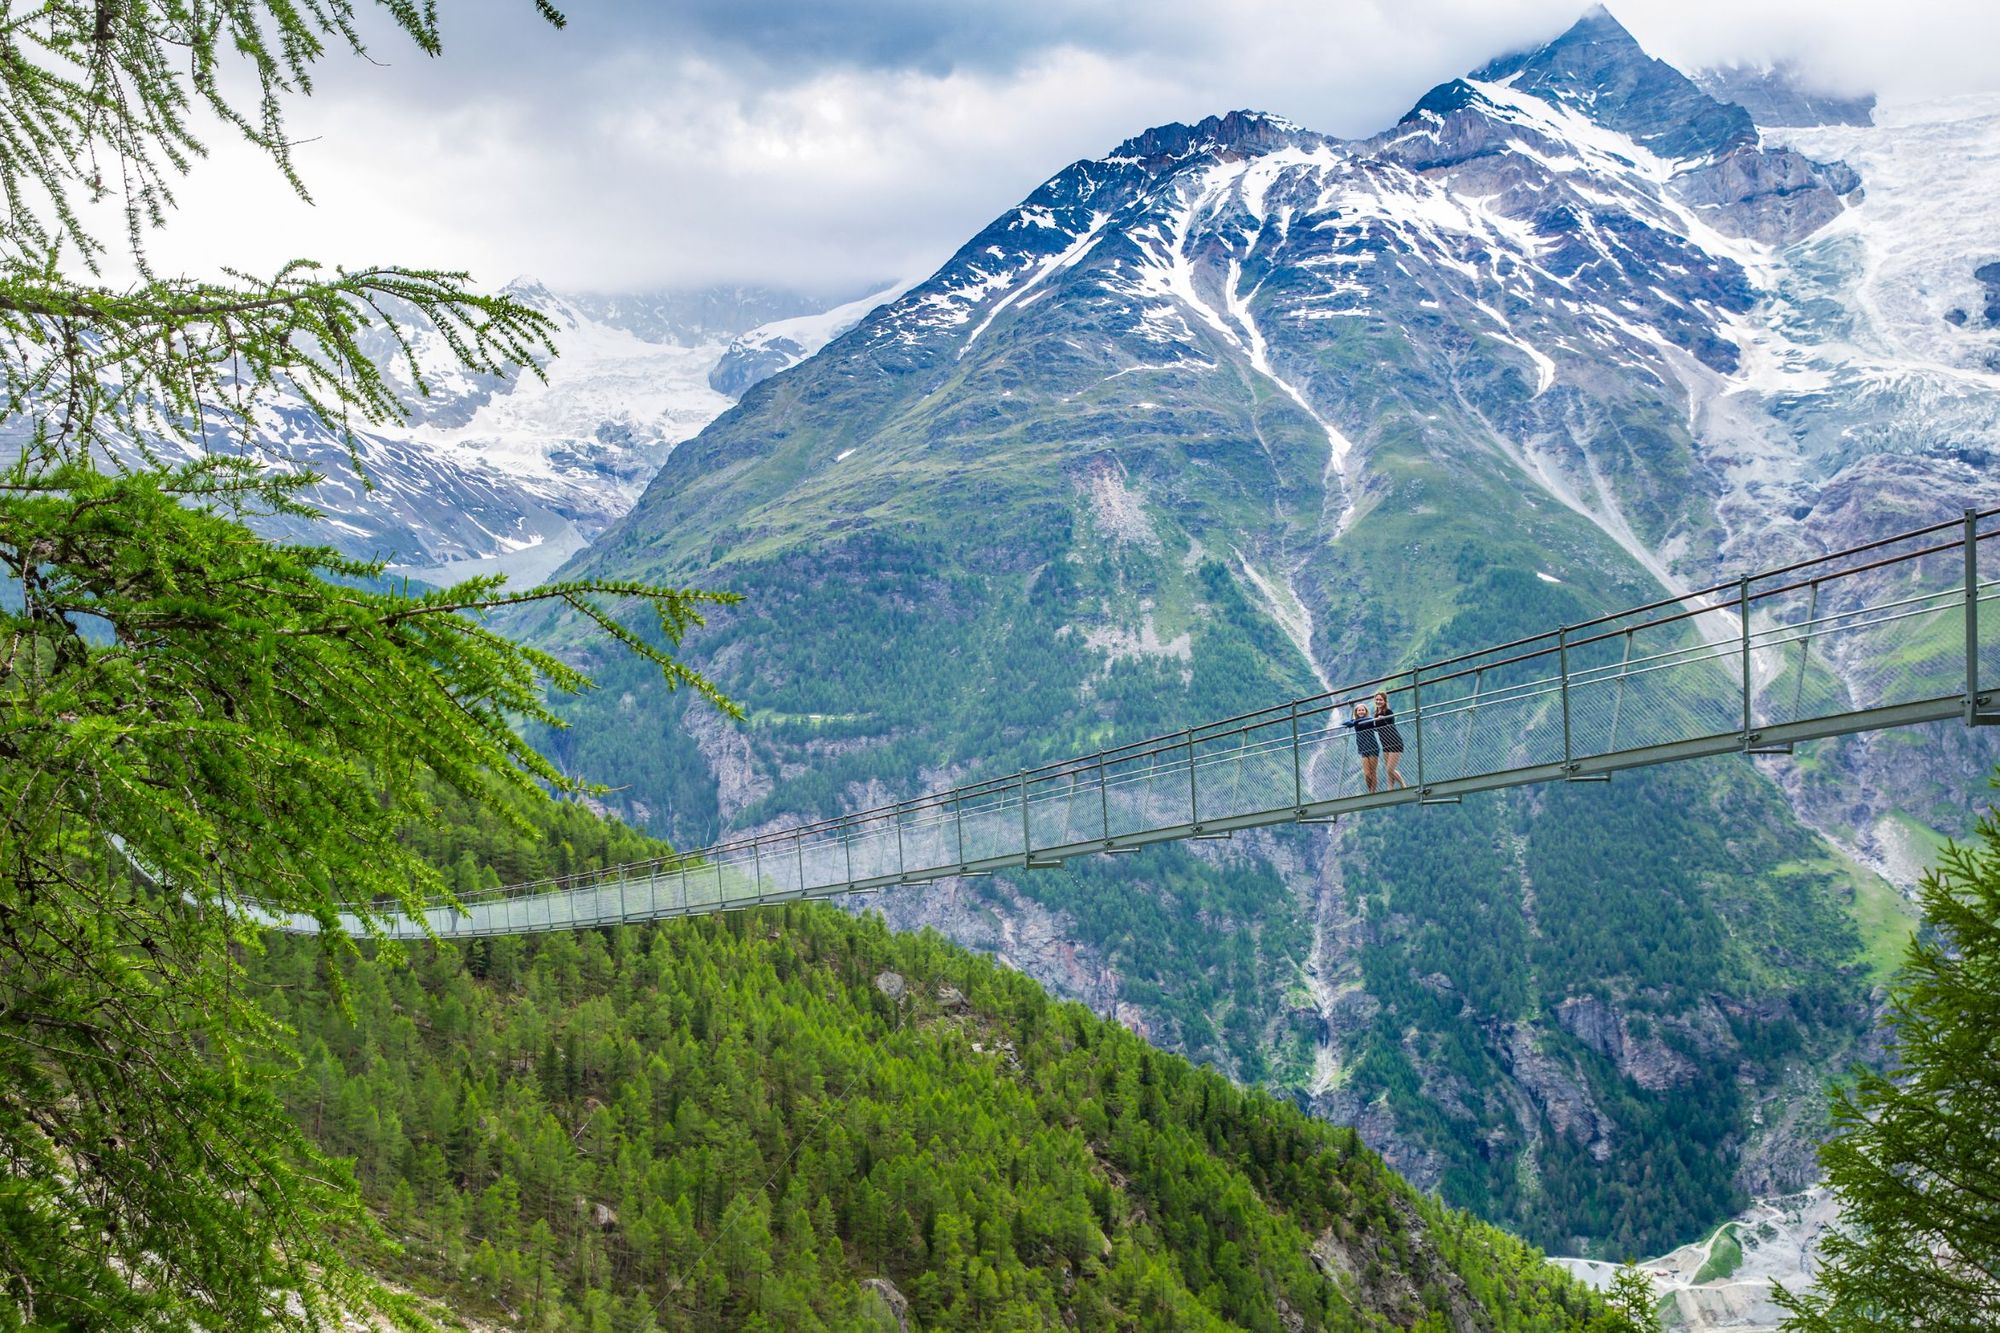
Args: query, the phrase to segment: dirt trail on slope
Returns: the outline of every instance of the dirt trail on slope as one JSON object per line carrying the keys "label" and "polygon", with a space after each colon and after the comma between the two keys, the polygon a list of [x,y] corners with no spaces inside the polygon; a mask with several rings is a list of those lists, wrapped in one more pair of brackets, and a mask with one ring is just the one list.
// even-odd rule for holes
{"label": "dirt trail on slope", "polygon": [[[1793,1291],[1811,1289],[1819,1244],[1837,1220],[1837,1203],[1827,1191],[1818,1187],[1801,1193],[1760,1199],[1734,1220],[1735,1234],[1742,1248],[1742,1262],[1732,1273],[1697,1284],[1694,1279],[1708,1260],[1722,1229],[1657,1259],[1641,1262],[1638,1267],[1651,1278],[1656,1295],[1665,1298],[1660,1312],[1661,1328],[1692,1333],[1770,1333],[1780,1325],[1785,1315],[1772,1298],[1773,1285],[1781,1283]],[[1618,1264],[1595,1260],[1555,1257],[1554,1261],[1597,1289],[1608,1289]]]}

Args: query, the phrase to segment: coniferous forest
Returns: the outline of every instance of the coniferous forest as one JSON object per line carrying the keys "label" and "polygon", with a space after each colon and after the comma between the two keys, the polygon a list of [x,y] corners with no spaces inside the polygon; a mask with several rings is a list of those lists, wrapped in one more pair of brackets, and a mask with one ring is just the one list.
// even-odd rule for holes
{"label": "coniferous forest", "polygon": [[[1411,1191],[1354,1134],[1151,1048],[1127,1031],[933,935],[900,936],[824,905],[800,905],[669,924],[414,948],[408,967],[356,960],[335,970],[310,940],[277,939],[251,975],[274,1016],[298,1029],[303,1063],[285,1093],[294,1116],[326,1150],[347,1158],[401,1255],[380,1261],[396,1282],[466,1314],[545,1328],[893,1328],[897,1303],[922,1328],[1450,1328],[1615,1327],[1592,1298],[1510,1236]],[[639,852],[637,836],[571,806],[525,806],[527,830],[450,801],[410,839],[465,883],[587,867]]]}

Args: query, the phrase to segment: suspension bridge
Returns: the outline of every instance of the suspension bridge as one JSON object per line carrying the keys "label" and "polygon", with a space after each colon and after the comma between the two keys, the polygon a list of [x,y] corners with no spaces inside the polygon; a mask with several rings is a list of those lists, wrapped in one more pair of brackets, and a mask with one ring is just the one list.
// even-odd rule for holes
{"label": "suspension bridge", "polygon": [[[1926,527],[1236,717],[859,812],[743,837],[701,851],[471,894],[412,914],[392,907],[371,913],[376,930],[390,937],[468,937],[566,930],[707,913],[1011,870],[1058,867],[1078,856],[1129,854],[1149,845],[1290,823],[1315,824],[1386,806],[1456,802],[1468,793],[1540,783],[1606,781],[1618,770],[1724,754],[1779,755],[1811,740],[1952,719],[1970,726],[2000,723],[2000,509]],[[1350,708],[1384,694],[1403,745],[1398,787],[1387,784],[1386,763],[1364,757]],[[268,915],[271,926],[301,933],[320,928],[306,915]],[[362,914],[346,912],[341,925],[363,934]]]}

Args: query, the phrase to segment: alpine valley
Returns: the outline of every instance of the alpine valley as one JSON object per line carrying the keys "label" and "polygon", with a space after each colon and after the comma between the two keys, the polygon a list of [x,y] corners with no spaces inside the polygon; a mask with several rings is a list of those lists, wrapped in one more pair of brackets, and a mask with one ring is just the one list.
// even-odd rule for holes
{"label": "alpine valley", "polygon": [[[1389,130],[1346,141],[1248,110],[1154,129],[1060,171],[914,286],[799,363],[741,389],[741,401],[669,453],[642,496],[567,571],[735,589],[747,597],[685,645],[751,716],[729,726],[550,617],[524,627],[600,675],[570,731],[538,738],[564,766],[614,785],[613,810],[687,846],[1181,727],[1891,531],[2000,497],[1989,426],[2000,414],[2000,247],[1982,228],[2000,181],[2000,101],[1883,109],[1803,92],[1782,74],[1737,69],[1696,82],[1650,56],[1601,8],[1552,41],[1431,89]],[[1936,829],[1955,833],[1994,753],[1958,728],[1818,748],[1795,759],[1670,766],[1591,787],[1553,787],[872,899],[894,927],[935,926],[1172,1049],[1358,1130],[1412,1180],[1545,1246],[1616,1257],[1671,1248],[1760,1195],[1810,1183],[1822,1077],[1864,1047],[1879,985],[1911,923],[1896,885]]]}

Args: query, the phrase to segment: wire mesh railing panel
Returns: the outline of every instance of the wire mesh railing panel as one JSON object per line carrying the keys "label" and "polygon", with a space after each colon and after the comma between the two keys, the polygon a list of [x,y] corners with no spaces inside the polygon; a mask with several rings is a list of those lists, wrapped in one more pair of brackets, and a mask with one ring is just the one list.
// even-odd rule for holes
{"label": "wire mesh railing panel", "polygon": [[885,819],[856,819],[845,830],[846,843],[845,854],[848,869],[847,880],[857,881],[897,872],[893,832]]}
{"label": "wire mesh railing panel", "polygon": [[931,804],[914,812],[904,820],[902,835],[906,869],[911,872],[932,871],[959,864],[955,833],[947,808]]}
{"label": "wire mesh railing panel", "polygon": [[1355,734],[1335,709],[1326,708],[1302,713],[1300,750],[1302,785],[1307,804],[1323,803],[1353,796],[1364,791]]}
{"label": "wire mesh railing panel", "polygon": [[[1563,756],[1560,713],[1560,679],[1523,672],[1509,673],[1517,678],[1496,683],[1482,680],[1482,692],[1476,705],[1469,697],[1446,713],[1445,733],[1434,742],[1432,709],[1426,707],[1423,728],[1425,744],[1424,774],[1427,784],[1440,780],[1431,765],[1442,756],[1448,772],[1462,766],[1464,776],[1501,769],[1560,762]],[[1449,719],[1462,719],[1462,729],[1455,737]]]}
{"label": "wire mesh railing panel", "polygon": [[1416,726],[1414,716],[1398,726],[1411,751],[1405,766],[1414,774],[1419,753],[1424,781],[1431,784],[1463,776],[1480,718],[1478,706],[1485,683],[1483,669],[1479,668],[1424,682],[1411,702],[1421,704],[1421,727]]}
{"label": "wire mesh railing panel", "polygon": [[1029,783],[1030,808],[1029,830],[1031,846],[1039,848],[1063,846],[1102,836],[1102,799],[1095,770],[1073,768]]}
{"label": "wire mesh railing panel", "polygon": [[844,841],[835,832],[817,831],[800,835],[794,846],[794,855],[799,864],[802,887],[808,891],[819,890],[848,880],[847,863]]}
{"label": "wire mesh railing panel", "polygon": [[564,899],[572,926],[583,926],[591,924],[600,919],[598,909],[599,889],[593,885],[557,895]]}
{"label": "wire mesh railing panel", "polygon": [[761,879],[757,872],[756,860],[749,852],[738,855],[725,857],[718,862],[718,890],[724,901],[735,903],[760,900],[766,894]]}
{"label": "wire mesh railing panel", "polygon": [[1196,742],[1195,806],[1199,821],[1237,817],[1296,804],[1293,735],[1290,717],[1282,716],[1277,719],[1248,724],[1229,734]]}
{"label": "wire mesh railing panel", "polygon": [[645,903],[648,915],[656,915],[676,910],[673,895],[674,877],[657,863],[646,867],[645,873],[635,881],[635,895]]}
{"label": "wire mesh railing panel", "polygon": [[1980,582],[1976,616],[1978,676],[1981,693],[2000,698],[2000,541],[1985,543],[1980,552]]}
{"label": "wire mesh railing panel", "polygon": [[963,807],[962,815],[967,863],[1020,853],[1024,850],[1025,838],[1018,788],[1009,787],[968,798]]}
{"label": "wire mesh railing panel", "polygon": [[1720,613],[1636,629],[1632,634],[1632,657],[1598,687],[1610,697],[1601,752],[1653,747],[1691,738],[1735,734],[1744,728],[1741,640],[1727,635],[1728,618]]}
{"label": "wire mesh railing panel", "polygon": [[683,870],[681,878],[682,891],[687,910],[692,912],[715,908],[722,900],[721,885],[718,877],[719,873],[714,862],[709,862],[688,867]]}
{"label": "wire mesh railing panel", "polygon": [[1827,594],[1834,608],[1820,619],[1829,655],[1842,666],[1849,681],[1852,705],[1861,708],[1884,707],[1963,692],[1966,663],[1963,561],[1933,556],[1888,570],[1828,579]]}
{"label": "wire mesh railing panel", "polygon": [[1115,837],[1192,823],[1193,807],[1188,751],[1184,745],[1175,745],[1161,751],[1110,760],[1106,765],[1104,807],[1107,813],[1110,836]]}
{"label": "wire mesh railing panel", "polygon": [[795,848],[790,840],[768,843],[763,852],[760,868],[761,875],[772,896],[792,897],[802,892],[799,861]]}
{"label": "wire mesh railing panel", "polygon": [[1622,721],[1623,701],[1620,677],[1630,669],[1630,653],[1634,635],[1585,635],[1572,644],[1566,635],[1560,636],[1556,662],[1563,675],[1557,682],[1556,721],[1562,740],[1563,754],[1569,761],[1609,752],[1613,748],[1612,733],[1617,722]]}
{"label": "wire mesh railing panel", "polygon": [[1843,709],[1848,705],[1845,682],[1829,661],[1827,627],[1833,606],[1821,580],[1813,580],[1807,587],[1790,589],[1755,602],[1752,657],[1755,686],[1753,724],[1760,727],[1785,725]]}

